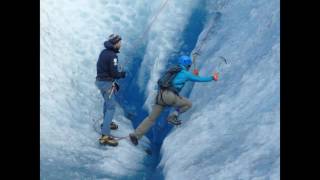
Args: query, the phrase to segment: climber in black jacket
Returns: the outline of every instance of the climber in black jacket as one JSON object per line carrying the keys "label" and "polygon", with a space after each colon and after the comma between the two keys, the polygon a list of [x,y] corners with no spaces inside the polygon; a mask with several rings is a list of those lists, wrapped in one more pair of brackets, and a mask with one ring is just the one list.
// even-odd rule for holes
{"label": "climber in black jacket", "polygon": [[101,127],[101,131],[102,135],[99,140],[99,143],[113,146],[117,146],[118,142],[110,135],[110,129],[116,129],[119,127],[112,121],[115,109],[115,99],[113,93],[119,89],[119,87],[114,80],[126,77],[126,72],[118,70],[118,58],[117,54],[121,47],[121,36],[112,34],[109,37],[108,41],[104,42],[105,49],[101,51],[97,64],[97,74],[95,83],[102,95],[104,99],[103,116],[103,123]]}

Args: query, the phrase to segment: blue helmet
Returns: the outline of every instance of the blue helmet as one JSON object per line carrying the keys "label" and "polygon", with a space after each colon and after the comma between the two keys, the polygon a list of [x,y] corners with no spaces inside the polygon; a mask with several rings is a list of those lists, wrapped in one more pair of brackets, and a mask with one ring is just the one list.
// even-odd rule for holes
{"label": "blue helmet", "polygon": [[178,60],[179,64],[185,66],[191,66],[192,62],[191,58],[189,56],[183,55],[184,56],[180,56]]}

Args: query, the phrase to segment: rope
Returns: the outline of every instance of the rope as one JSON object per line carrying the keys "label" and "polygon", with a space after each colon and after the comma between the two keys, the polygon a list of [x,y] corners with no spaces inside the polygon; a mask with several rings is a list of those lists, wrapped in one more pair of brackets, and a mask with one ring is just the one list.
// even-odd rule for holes
{"label": "rope", "polygon": [[[92,119],[92,120],[94,123],[93,127],[95,131],[96,132],[101,135],[101,133],[97,128],[97,124],[101,118],[97,119]],[[130,136],[124,136],[120,137],[111,135],[110,136],[116,140],[119,140],[117,141],[128,138]]]}
{"label": "rope", "polygon": [[[163,10],[167,4],[168,4],[169,0],[164,0],[164,1],[158,12],[153,16],[151,21],[147,26],[141,35],[132,43],[132,47],[136,47],[137,43],[140,42],[142,42],[140,41],[144,38],[142,37],[147,34],[159,15]],[[130,62],[128,60],[122,65],[125,66]]]}
{"label": "rope", "polygon": [[151,21],[151,22],[147,27],[143,33],[143,34],[141,34],[140,38],[142,38],[145,33],[146,34],[148,32],[155,21],[160,13],[164,8],[168,2],[170,0],[165,0],[165,1],[161,7],[160,8],[159,12],[155,15]]}
{"label": "rope", "polygon": [[93,123],[93,128],[95,131],[96,132],[99,134],[101,134],[101,131],[100,133],[99,129],[96,128],[101,126],[97,126],[97,123],[99,123],[99,120],[103,118],[102,117],[97,119],[92,119]]}
{"label": "rope", "polygon": [[197,56],[201,55],[200,54],[200,49],[201,51],[202,47],[206,41],[208,37],[209,34],[213,28],[214,24],[213,22],[209,27],[207,32],[206,33],[204,37],[201,41],[198,46],[199,46],[196,51],[192,54],[193,62],[193,68],[196,69],[196,60]]}
{"label": "rope", "polygon": [[120,141],[120,140],[129,138],[129,136],[125,136],[119,137],[111,135],[111,137],[115,139],[116,140]]}

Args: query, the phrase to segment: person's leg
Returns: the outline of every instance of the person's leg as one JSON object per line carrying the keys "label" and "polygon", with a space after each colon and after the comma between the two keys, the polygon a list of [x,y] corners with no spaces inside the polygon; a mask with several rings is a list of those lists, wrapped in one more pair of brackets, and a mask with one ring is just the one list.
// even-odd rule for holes
{"label": "person's leg", "polygon": [[182,123],[180,122],[182,121],[178,120],[178,116],[182,113],[186,111],[192,107],[192,103],[187,99],[183,97],[177,95],[173,93],[166,93],[167,97],[164,97],[164,100],[171,103],[169,104],[174,107],[175,107],[176,110],[169,114],[171,115],[168,116],[168,120],[171,124],[176,125],[178,125]]}
{"label": "person's leg", "polygon": [[[174,106],[177,101],[178,98],[179,100],[179,96],[172,92],[173,91],[168,91],[166,90],[161,92],[160,92],[157,98],[158,98],[158,103],[162,105],[170,106]],[[177,119],[178,114],[174,116],[171,116],[168,120],[168,122],[174,125],[180,125],[181,123],[182,122]]]}
{"label": "person's leg", "polygon": [[176,99],[176,100],[174,104],[173,105],[177,110],[178,108],[178,113],[181,114],[179,113],[183,113],[185,112],[192,107],[192,102],[187,99],[187,98],[180,96]]}
{"label": "person's leg", "polygon": [[111,98],[109,98],[109,93],[105,92],[103,95],[105,103],[105,110],[104,115],[103,122],[102,126],[101,131],[103,135],[110,135],[110,125],[112,121],[114,115],[115,109],[115,101],[114,96],[111,96]]}
{"label": "person's leg", "polygon": [[191,108],[192,104],[189,100],[183,97],[179,96],[174,93],[170,91],[163,91],[162,95],[160,94],[158,98],[158,100],[161,105],[164,104],[166,105],[175,107],[176,109],[180,109],[176,112],[173,113],[182,113],[186,111]]}
{"label": "person's leg", "polygon": [[118,141],[114,139],[114,138],[110,136],[110,132],[109,125],[112,119],[114,113],[115,107],[115,102],[114,98],[109,99],[110,89],[112,87],[112,83],[111,82],[101,81],[96,81],[96,85],[100,91],[104,99],[103,112],[104,117],[103,118],[103,123],[101,127],[101,131],[102,135],[99,139],[100,144],[105,145],[116,146],[118,145]]}
{"label": "person's leg", "polygon": [[101,131],[102,135],[110,135],[110,124],[112,120],[114,114],[115,108],[115,100],[114,96],[111,96],[111,98],[109,98],[111,87],[112,89],[112,82],[102,81],[98,81],[97,80],[96,85],[99,89],[104,99],[103,116],[103,123],[101,127]]}
{"label": "person's leg", "polygon": [[[104,99],[103,108],[103,119],[105,116],[106,108],[107,106],[105,101]],[[101,91],[102,98],[104,96],[102,92]]]}
{"label": "person's leg", "polygon": [[162,111],[164,107],[160,105],[156,104],[155,104],[152,109],[152,111],[150,115],[144,119],[136,129],[134,133],[133,134],[139,139],[147,132],[154,123],[156,119],[160,114]]}

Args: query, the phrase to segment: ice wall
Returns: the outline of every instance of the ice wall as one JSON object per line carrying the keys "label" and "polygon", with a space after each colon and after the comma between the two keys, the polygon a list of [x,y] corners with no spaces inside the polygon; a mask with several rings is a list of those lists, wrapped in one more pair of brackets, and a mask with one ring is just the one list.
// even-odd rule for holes
{"label": "ice wall", "polygon": [[[218,7],[216,1],[207,7],[209,11],[221,13],[221,17],[214,27],[210,37],[203,47],[202,54],[197,61],[201,64],[200,74],[208,74],[214,70],[219,55],[227,58],[230,64],[225,67],[221,73],[220,81],[203,84],[195,84],[190,96],[193,103],[192,109],[181,118],[185,120],[183,125],[171,131],[163,143],[161,161],[158,167],[158,171],[163,171],[165,179],[169,180],[174,179],[213,179],[217,180],[252,179],[274,180],[279,178],[280,144],[279,146],[280,132],[280,77],[279,6],[279,1],[255,0],[249,1],[222,1]],[[199,43],[204,34],[199,36]],[[205,28],[203,32],[208,32]],[[214,6],[217,8],[209,8]]]}
{"label": "ice wall", "polygon": [[[41,179],[124,179],[141,178],[146,175],[150,160],[145,151],[149,146],[149,141],[144,138],[143,145],[135,148],[127,141],[123,140],[117,148],[102,148],[97,144],[99,136],[93,129],[93,120],[102,116],[102,99],[94,84],[96,73],[95,67],[98,55],[103,48],[103,42],[110,33],[120,33],[124,39],[132,39],[140,30],[135,27],[144,25],[152,6],[145,8],[147,1],[110,1],[72,0],[68,1],[58,0],[42,0],[40,6],[40,105],[40,171]],[[122,136],[126,135],[133,130],[131,122],[123,116],[123,110],[118,106],[115,118],[120,127],[119,131],[114,132],[114,135]]]}

